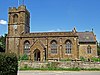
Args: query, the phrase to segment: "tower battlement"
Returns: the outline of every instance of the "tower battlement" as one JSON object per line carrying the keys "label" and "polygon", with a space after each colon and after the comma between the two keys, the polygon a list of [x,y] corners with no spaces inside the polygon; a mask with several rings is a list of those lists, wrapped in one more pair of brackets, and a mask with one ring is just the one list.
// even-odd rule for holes
{"label": "tower battlement", "polygon": [[24,12],[27,11],[26,6],[22,5],[17,8],[18,7],[9,7],[9,12],[22,12],[20,11]]}

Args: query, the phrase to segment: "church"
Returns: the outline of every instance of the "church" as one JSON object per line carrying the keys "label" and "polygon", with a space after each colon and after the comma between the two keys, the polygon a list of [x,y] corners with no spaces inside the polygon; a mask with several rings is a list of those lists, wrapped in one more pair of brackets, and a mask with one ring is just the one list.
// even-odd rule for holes
{"label": "church", "polygon": [[23,54],[27,54],[30,60],[35,61],[44,61],[57,60],[61,60],[70,59],[74,60],[82,58],[91,59],[89,58],[96,57],[97,55],[97,43],[96,36],[93,31],[79,32],[75,29],[77,28],[73,28],[73,30],[68,32],[44,32],[30,33],[30,13],[27,9],[25,5],[21,5],[17,8],[18,7],[9,7],[8,14],[8,33],[6,39],[6,52],[13,52],[17,54],[18,56],[22,56]]}

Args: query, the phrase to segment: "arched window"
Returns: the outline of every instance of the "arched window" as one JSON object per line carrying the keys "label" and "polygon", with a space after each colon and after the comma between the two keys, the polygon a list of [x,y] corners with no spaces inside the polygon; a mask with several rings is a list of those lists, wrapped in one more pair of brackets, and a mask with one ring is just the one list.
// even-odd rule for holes
{"label": "arched window", "polygon": [[72,48],[72,44],[70,40],[67,40],[65,43],[65,53],[70,54],[71,54]]}
{"label": "arched window", "polygon": [[87,47],[87,53],[90,54],[91,52],[91,46],[89,44]]}
{"label": "arched window", "polygon": [[29,53],[30,49],[30,45],[29,41],[25,41],[24,44],[24,53],[27,54]]}
{"label": "arched window", "polygon": [[17,23],[18,21],[18,15],[16,13],[13,17],[13,23]]}
{"label": "arched window", "polygon": [[51,40],[51,53],[57,53],[57,43],[54,39],[52,42]]}

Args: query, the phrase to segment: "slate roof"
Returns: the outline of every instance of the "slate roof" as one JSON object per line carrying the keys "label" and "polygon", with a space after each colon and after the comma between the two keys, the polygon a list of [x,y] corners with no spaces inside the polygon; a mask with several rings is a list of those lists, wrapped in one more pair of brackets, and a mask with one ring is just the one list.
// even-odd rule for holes
{"label": "slate roof", "polygon": [[77,32],[77,34],[79,38],[79,42],[96,42],[96,38],[93,32]]}

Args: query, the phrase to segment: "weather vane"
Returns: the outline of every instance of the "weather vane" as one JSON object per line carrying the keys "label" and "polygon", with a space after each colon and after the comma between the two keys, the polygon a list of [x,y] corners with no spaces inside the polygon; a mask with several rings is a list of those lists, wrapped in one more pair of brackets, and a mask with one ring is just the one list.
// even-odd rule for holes
{"label": "weather vane", "polygon": [[18,7],[20,5],[24,5],[24,0],[18,0]]}

